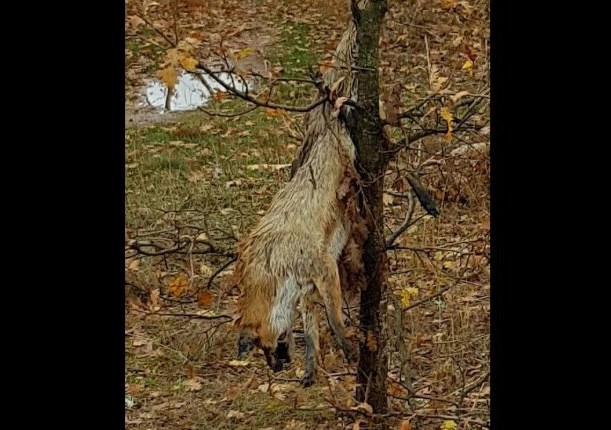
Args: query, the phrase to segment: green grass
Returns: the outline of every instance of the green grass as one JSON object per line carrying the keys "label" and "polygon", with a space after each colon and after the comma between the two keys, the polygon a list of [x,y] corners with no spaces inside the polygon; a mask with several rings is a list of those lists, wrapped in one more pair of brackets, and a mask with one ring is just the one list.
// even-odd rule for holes
{"label": "green grass", "polygon": [[290,164],[294,148],[284,136],[282,119],[269,117],[263,112],[255,112],[241,118],[241,122],[229,121],[225,118],[208,118],[203,114],[189,118],[179,124],[129,129],[126,133],[126,220],[128,228],[151,228],[164,210],[195,209],[212,217],[214,221],[228,226],[249,224],[257,212],[266,208],[270,197],[287,178],[287,171],[253,166],[264,164]]}
{"label": "green grass", "polygon": [[[269,168],[253,169],[253,165],[270,164],[289,164],[292,160],[297,142],[288,138],[284,119],[269,117],[263,109],[235,118],[210,117],[200,112],[184,113],[177,124],[128,129],[126,133],[126,225],[131,229],[155,227],[162,212],[183,209],[193,209],[205,214],[216,227],[228,230],[237,226],[238,231],[251,224],[261,211],[266,209],[272,196],[288,178],[288,169],[276,170]],[[316,65],[317,58],[312,52],[309,39],[310,26],[302,23],[281,26],[282,31],[270,55],[271,62],[282,65],[284,76],[306,76],[308,67]],[[302,106],[311,102],[314,92],[312,86],[291,83],[276,86],[273,96],[274,103]],[[209,109],[221,109],[225,112],[239,112],[250,106],[240,100],[226,100]],[[301,121],[301,115],[289,114],[292,120]]]}

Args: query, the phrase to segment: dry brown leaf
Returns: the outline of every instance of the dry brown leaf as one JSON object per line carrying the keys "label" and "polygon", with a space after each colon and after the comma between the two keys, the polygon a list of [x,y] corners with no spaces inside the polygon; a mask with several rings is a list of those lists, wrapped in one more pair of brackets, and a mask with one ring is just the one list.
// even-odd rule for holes
{"label": "dry brown leaf", "polygon": [[219,102],[226,98],[227,96],[227,94],[225,92],[221,91],[215,91],[212,97],[214,101]]}
{"label": "dry brown leaf", "polygon": [[371,405],[367,403],[363,402],[361,404],[360,402],[357,406],[350,408],[353,410],[359,410],[364,411],[370,414],[374,413],[373,412],[373,409]]}
{"label": "dry brown leaf", "polygon": [[160,291],[159,288],[156,288],[150,291],[150,299],[149,306],[152,311],[158,311],[161,307],[159,304]]}
{"label": "dry brown leaf", "polygon": [[210,305],[213,301],[214,296],[213,296],[211,292],[207,290],[203,290],[198,293],[197,297],[197,301],[200,306],[206,306]]}
{"label": "dry brown leaf", "polygon": [[411,430],[411,426],[409,422],[410,421],[404,420],[401,422],[400,429],[401,430]]}
{"label": "dry brown leaf", "polygon": [[243,419],[245,416],[245,414],[244,413],[239,411],[232,410],[227,414],[226,418],[228,419],[235,418],[239,420]]}
{"label": "dry brown leaf", "polygon": [[245,367],[249,365],[250,363],[249,361],[245,360],[232,360],[228,362],[228,365],[234,367]]}
{"label": "dry brown leaf", "polygon": [[202,389],[202,383],[201,385],[202,378],[196,376],[194,378],[186,380],[182,382],[182,386],[185,387],[186,391],[198,391]]}

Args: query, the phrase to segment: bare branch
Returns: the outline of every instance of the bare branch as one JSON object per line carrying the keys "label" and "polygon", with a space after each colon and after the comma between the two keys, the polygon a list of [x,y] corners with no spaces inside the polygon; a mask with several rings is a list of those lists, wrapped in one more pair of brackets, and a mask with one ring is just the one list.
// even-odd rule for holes
{"label": "bare branch", "polygon": [[307,112],[328,101],[328,97],[324,97],[304,107],[300,107],[281,105],[266,102],[262,102],[237,89],[233,86],[229,85],[215,75],[215,72],[200,64],[197,68],[202,70],[205,72],[228,92],[260,107],[265,107],[273,109],[281,109],[286,111],[299,112]]}
{"label": "bare branch", "polygon": [[166,41],[171,46],[174,48],[176,47],[176,44],[167,36],[160,30],[156,27],[143,15],[139,14],[135,14],[135,16],[139,17],[141,19]]}
{"label": "bare branch", "polygon": [[411,191],[406,193],[408,200],[408,206],[404,222],[398,227],[396,231],[391,234],[386,241],[386,248],[390,248],[397,238],[409,227],[413,214],[415,205],[414,204],[414,196]]}
{"label": "bare branch", "polygon": [[222,314],[218,315],[211,315],[213,316],[195,314],[191,313],[159,313],[153,312],[155,313],[148,313],[147,316],[153,316],[151,315],[160,316],[183,317],[185,318],[209,320],[222,319],[222,318],[230,320],[233,319],[231,316]]}
{"label": "bare branch", "polygon": [[403,311],[406,311],[421,305],[433,299],[442,295],[452,287],[454,285],[450,285],[443,288],[438,292],[423,299],[416,301],[410,305],[403,309]]}

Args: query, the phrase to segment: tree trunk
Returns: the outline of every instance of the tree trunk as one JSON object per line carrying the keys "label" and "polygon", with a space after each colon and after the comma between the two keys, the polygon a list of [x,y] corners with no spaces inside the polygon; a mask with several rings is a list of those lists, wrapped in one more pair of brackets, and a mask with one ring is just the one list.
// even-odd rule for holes
{"label": "tree trunk", "polygon": [[357,24],[357,57],[358,107],[356,111],[356,126],[353,135],[358,154],[359,164],[359,171],[362,181],[364,196],[371,219],[369,236],[364,245],[363,254],[366,275],[367,289],[361,293],[360,322],[365,337],[360,341],[360,355],[357,374],[357,399],[369,403],[376,413],[383,413],[387,408],[386,390],[387,384],[387,365],[386,340],[383,333],[382,318],[385,308],[386,281],[385,274],[387,265],[383,227],[383,175],[387,166],[387,159],[382,151],[387,148],[387,142],[384,137],[379,110],[379,46],[380,30],[387,7],[387,0],[370,0],[364,3],[364,9],[358,9],[357,0],[352,0],[352,7],[354,18]]}

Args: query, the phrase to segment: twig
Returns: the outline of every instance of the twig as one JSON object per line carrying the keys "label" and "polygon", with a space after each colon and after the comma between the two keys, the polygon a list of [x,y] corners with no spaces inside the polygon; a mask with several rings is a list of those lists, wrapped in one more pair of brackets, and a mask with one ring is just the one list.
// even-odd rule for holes
{"label": "twig", "polygon": [[462,393],[462,397],[463,397],[470,392],[481,385],[490,375],[490,371],[487,371],[486,373],[475,381],[471,383],[466,386],[452,392],[451,395],[455,395],[459,393]]}
{"label": "twig", "polygon": [[234,319],[231,316],[222,314],[220,315],[209,316],[190,313],[183,313],[179,314],[171,313],[157,313],[153,312],[146,315],[151,317],[152,315],[159,316],[163,316],[182,317],[196,319],[212,320],[224,318],[230,320]]}
{"label": "twig", "polygon": [[199,110],[210,116],[226,117],[228,118],[241,116],[251,112],[261,107],[256,105],[251,108],[245,110],[241,112],[229,114],[227,113],[213,112],[208,110],[201,107],[198,107],[198,111]]}
{"label": "twig", "polygon": [[387,392],[387,396],[395,399],[400,400],[408,401],[413,398],[448,403],[458,407],[458,403],[454,401],[446,399],[433,397],[432,396],[418,395],[412,392],[413,391],[403,384],[401,384],[394,380],[391,380],[395,383],[408,390],[410,393],[409,397],[398,396]]}
{"label": "twig", "polygon": [[300,107],[280,105],[272,103],[262,102],[250,96],[230,85],[229,85],[215,75],[214,72],[205,66],[200,65],[197,67],[205,72],[220,85],[232,94],[241,98],[260,107],[265,107],[273,109],[281,109],[286,111],[299,112],[308,112],[327,101],[328,101],[328,97],[324,97],[304,107]]}
{"label": "twig", "polygon": [[421,184],[417,177],[413,174],[406,172],[405,176],[407,180],[412,188],[419,202],[429,215],[436,217],[439,215],[439,210],[437,204],[431,195]]}
{"label": "twig", "polygon": [[408,200],[408,205],[405,218],[402,224],[398,227],[396,231],[391,234],[386,241],[386,248],[390,248],[397,238],[407,229],[410,224],[414,211],[414,197],[411,191],[407,193],[406,192]]}
{"label": "twig", "polygon": [[176,44],[167,36],[160,30],[156,27],[144,16],[137,13],[134,15],[138,17],[141,19],[157,33],[162,37],[174,48],[176,47]]}
{"label": "twig", "polygon": [[207,288],[210,289],[212,285],[213,279],[217,276],[234,262],[235,262],[237,258],[238,257],[234,255],[231,259],[227,261],[224,265],[219,268],[211,275],[209,280],[207,284]]}
{"label": "twig", "polygon": [[438,292],[423,299],[419,300],[415,302],[403,309],[403,311],[406,311],[421,305],[443,294],[451,288],[451,286],[447,286],[443,288]]}

